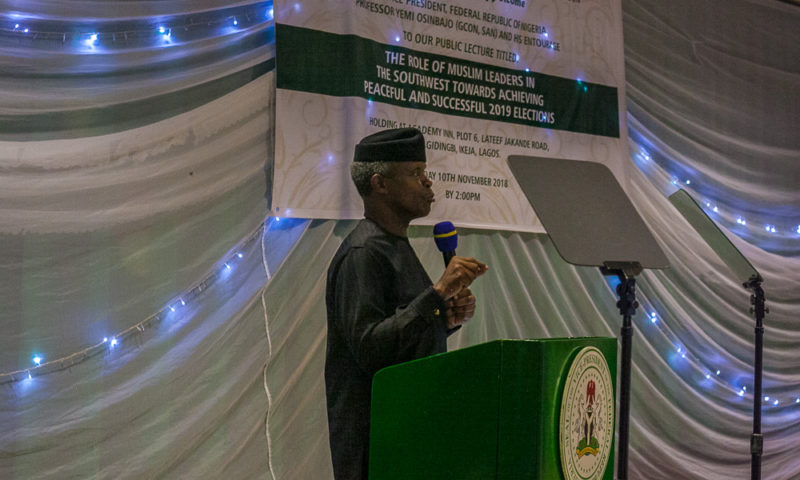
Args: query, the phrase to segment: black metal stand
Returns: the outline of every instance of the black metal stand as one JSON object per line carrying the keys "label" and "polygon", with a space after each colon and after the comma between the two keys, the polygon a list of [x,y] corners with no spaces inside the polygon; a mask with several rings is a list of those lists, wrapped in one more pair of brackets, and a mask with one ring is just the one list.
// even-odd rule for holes
{"label": "black metal stand", "polygon": [[633,334],[632,317],[639,305],[635,298],[635,276],[642,271],[642,266],[635,262],[622,264],[611,262],[605,262],[606,266],[600,269],[603,275],[619,277],[620,283],[616,289],[619,299],[616,304],[623,318],[621,330],[621,358],[619,386],[619,416],[618,420],[619,434],[617,449],[617,480],[627,480],[629,418],[630,414],[630,387],[632,352],[632,338]]}
{"label": "black metal stand", "polygon": [[765,296],[761,284],[763,280],[759,275],[754,275],[743,286],[752,291],[751,300],[751,311],[755,316],[756,321],[755,334],[754,379],[753,430],[750,444],[752,457],[751,462],[751,480],[761,480],[761,466],[763,450],[763,436],[761,432],[762,395],[763,351],[763,336],[764,332],[763,321],[765,314],[769,312],[765,304]]}

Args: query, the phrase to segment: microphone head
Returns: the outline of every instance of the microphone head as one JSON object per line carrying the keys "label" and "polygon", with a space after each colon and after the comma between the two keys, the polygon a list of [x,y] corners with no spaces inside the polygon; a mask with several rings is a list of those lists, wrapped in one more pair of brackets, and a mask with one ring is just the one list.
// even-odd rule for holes
{"label": "microphone head", "polygon": [[434,238],[437,248],[442,252],[453,252],[456,250],[458,239],[457,231],[453,224],[449,221],[445,221],[439,223],[434,226]]}

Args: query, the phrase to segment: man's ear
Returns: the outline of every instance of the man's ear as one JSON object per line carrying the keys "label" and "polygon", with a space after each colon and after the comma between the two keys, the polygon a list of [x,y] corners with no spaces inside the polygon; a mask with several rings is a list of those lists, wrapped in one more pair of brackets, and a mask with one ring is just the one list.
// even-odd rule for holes
{"label": "man's ear", "polygon": [[370,178],[370,182],[372,189],[372,191],[378,193],[386,193],[388,189],[385,182],[386,178],[380,174],[376,173]]}

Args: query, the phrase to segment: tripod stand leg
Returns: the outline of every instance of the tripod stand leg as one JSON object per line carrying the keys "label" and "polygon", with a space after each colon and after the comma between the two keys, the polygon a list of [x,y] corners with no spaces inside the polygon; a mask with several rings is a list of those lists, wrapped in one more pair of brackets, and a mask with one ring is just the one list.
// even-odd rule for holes
{"label": "tripod stand leg", "polygon": [[617,447],[617,478],[620,480],[627,480],[628,435],[629,427],[630,393],[631,361],[632,347],[632,338],[633,330],[630,316],[625,316],[623,320],[623,325],[621,328],[621,361],[620,384],[619,425],[619,439]]}

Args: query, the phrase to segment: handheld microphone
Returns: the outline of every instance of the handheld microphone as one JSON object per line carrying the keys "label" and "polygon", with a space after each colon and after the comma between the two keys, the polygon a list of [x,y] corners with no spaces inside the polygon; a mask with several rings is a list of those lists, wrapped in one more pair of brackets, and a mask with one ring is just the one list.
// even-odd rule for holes
{"label": "handheld microphone", "polygon": [[458,241],[457,231],[453,224],[449,221],[444,221],[435,225],[433,230],[435,243],[438,249],[442,252],[445,265],[446,268],[455,253]]}

